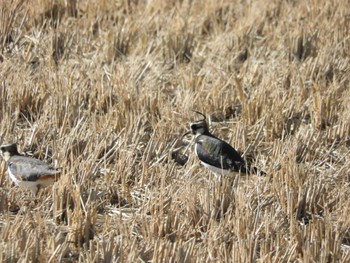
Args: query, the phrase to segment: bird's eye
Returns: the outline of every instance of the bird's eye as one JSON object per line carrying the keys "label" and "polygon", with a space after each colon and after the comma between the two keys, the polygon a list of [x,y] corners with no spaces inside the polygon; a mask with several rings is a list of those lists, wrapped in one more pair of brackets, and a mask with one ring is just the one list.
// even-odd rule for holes
{"label": "bird's eye", "polygon": [[196,130],[197,129],[197,125],[196,124],[192,124],[191,127],[192,130]]}

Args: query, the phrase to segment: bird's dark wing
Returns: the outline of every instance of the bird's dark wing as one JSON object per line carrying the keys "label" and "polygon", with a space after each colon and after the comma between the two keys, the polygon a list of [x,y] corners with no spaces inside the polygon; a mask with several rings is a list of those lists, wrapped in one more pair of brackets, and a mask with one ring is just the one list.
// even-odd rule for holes
{"label": "bird's dark wing", "polygon": [[246,173],[246,164],[244,160],[238,152],[230,145],[224,141],[222,141],[223,145],[222,150],[223,148],[222,153],[223,157],[226,161],[231,170],[238,172],[239,171]]}
{"label": "bird's dark wing", "polygon": [[240,171],[245,172],[245,163],[243,159],[240,155],[234,148],[224,141],[212,136],[205,135],[201,135],[196,138],[196,151],[199,159],[204,162],[216,167],[227,170]]}
{"label": "bird's dark wing", "polygon": [[56,170],[55,170],[43,161],[28,157],[20,156],[14,156],[9,159],[8,164],[10,170],[12,174],[24,181],[35,181],[41,177],[44,176],[59,174],[61,172]]}

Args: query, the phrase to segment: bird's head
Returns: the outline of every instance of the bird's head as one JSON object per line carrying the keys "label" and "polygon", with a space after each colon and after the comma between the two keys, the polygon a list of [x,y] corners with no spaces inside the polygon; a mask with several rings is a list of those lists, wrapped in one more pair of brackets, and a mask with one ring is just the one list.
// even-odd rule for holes
{"label": "bird's head", "polygon": [[195,112],[203,116],[203,119],[193,122],[190,125],[190,127],[192,134],[199,135],[209,133],[209,130],[208,125],[206,120],[206,116],[200,112],[196,111]]}
{"label": "bird's head", "polygon": [[189,134],[200,135],[205,134],[209,134],[209,130],[208,125],[206,120],[206,116],[200,112],[196,111],[193,111],[203,116],[203,119],[193,122],[190,125],[190,131],[189,131],[182,135],[182,138]]}
{"label": "bird's head", "polygon": [[209,132],[207,123],[204,119],[204,121],[199,121],[191,123],[190,127],[191,129],[192,134],[197,135],[201,135]]}
{"label": "bird's head", "polygon": [[10,157],[14,156],[15,155],[21,155],[18,153],[17,146],[15,143],[10,143],[12,144],[8,144],[2,145],[0,146],[0,150],[1,156],[6,160],[4,161],[8,161]]}

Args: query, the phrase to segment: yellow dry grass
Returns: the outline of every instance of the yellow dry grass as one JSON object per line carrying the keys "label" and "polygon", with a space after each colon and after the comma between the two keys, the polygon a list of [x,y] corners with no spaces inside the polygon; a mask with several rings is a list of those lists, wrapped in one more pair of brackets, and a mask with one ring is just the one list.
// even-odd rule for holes
{"label": "yellow dry grass", "polygon": [[[349,154],[350,124],[350,11],[348,1],[340,0],[281,1],[277,0],[239,1],[223,0],[165,1],[161,0],[95,1],[8,1],[2,0],[0,17],[0,143],[18,142],[20,150],[63,168],[65,174],[55,185],[44,190],[34,199],[27,190],[15,187],[9,179],[4,161],[0,162],[0,261],[5,262],[219,262],[350,262],[350,158]],[[228,141],[267,173],[267,177],[225,177],[220,183],[201,166],[189,146],[181,142],[181,135],[188,130],[188,123],[200,117],[190,110],[197,110],[207,114],[214,134]],[[190,160],[183,167],[172,160],[172,151],[180,146]]]}

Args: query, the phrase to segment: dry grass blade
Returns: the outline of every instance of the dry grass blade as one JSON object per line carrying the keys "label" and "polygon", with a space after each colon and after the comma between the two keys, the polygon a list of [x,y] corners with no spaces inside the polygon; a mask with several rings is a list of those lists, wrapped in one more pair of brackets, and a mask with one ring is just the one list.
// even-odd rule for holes
{"label": "dry grass blade", "polygon": [[[63,176],[53,186],[41,190],[35,199],[26,190],[14,186],[9,179],[5,162],[0,161],[0,262],[256,262],[349,262],[350,256],[350,174],[350,88],[350,17],[348,1],[339,0],[299,1],[223,1],[203,0],[184,1],[140,0],[116,1],[28,1],[0,1],[0,144],[17,142],[21,151],[62,168]],[[205,113],[212,133],[233,145],[254,166],[266,172],[266,177],[231,175],[217,181],[196,159],[190,137],[180,138],[188,130],[190,122],[201,117],[190,111],[194,109]]]}

